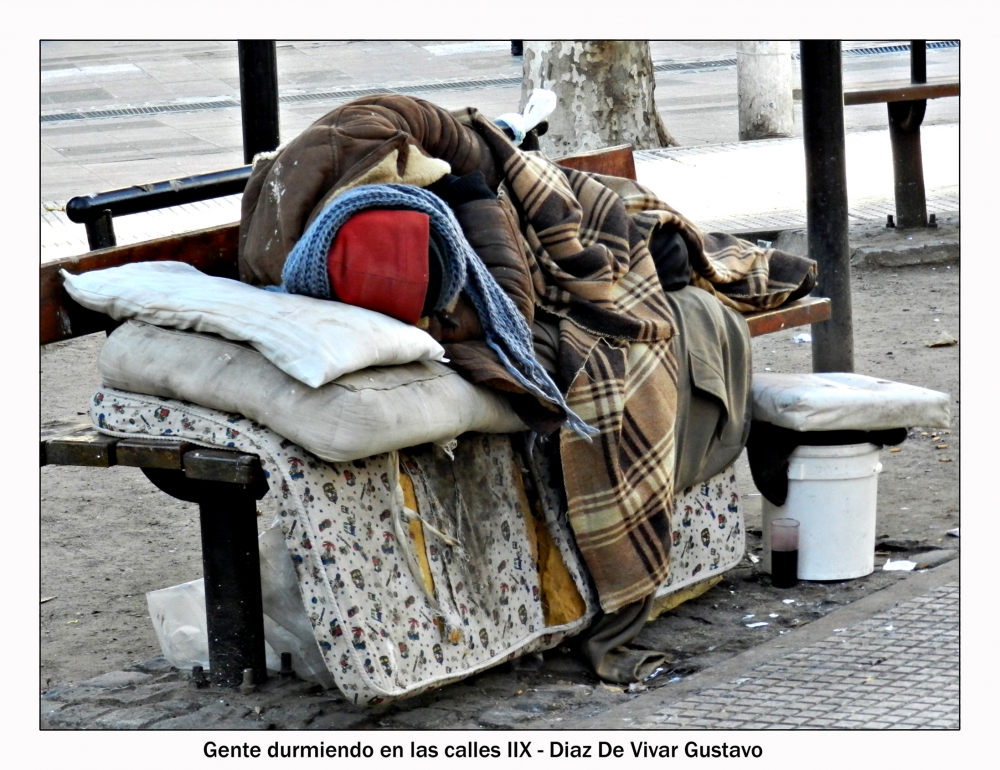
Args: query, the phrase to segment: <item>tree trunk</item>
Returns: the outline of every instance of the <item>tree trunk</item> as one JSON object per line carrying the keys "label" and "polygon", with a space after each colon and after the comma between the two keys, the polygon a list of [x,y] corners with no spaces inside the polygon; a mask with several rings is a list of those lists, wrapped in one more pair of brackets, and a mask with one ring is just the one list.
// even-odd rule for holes
{"label": "tree trunk", "polygon": [[548,118],[549,130],[540,139],[541,151],[554,157],[621,144],[630,144],[638,150],[677,145],[666,129],[657,112],[654,99],[655,81],[648,41],[524,41],[521,104],[523,108],[531,91],[536,88],[546,88],[556,93],[558,100],[556,111]]}

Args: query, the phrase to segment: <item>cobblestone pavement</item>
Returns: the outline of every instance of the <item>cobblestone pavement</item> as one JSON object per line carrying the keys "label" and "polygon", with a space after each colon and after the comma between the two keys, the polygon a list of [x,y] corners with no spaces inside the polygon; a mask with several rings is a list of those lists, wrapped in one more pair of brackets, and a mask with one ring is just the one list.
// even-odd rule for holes
{"label": "cobblestone pavement", "polygon": [[836,633],[823,640],[762,665],[736,679],[705,690],[647,714],[639,715],[641,704],[629,709],[635,727],[683,729],[700,728],[724,729],[857,728],[868,729],[959,728],[959,592],[958,583],[951,583]]}

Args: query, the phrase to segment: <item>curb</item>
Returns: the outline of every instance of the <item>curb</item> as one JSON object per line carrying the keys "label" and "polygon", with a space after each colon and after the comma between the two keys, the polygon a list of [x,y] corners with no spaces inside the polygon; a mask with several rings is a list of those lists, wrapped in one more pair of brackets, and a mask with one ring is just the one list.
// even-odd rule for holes
{"label": "curb", "polygon": [[[934,228],[912,229],[891,229],[876,221],[870,220],[852,223],[849,229],[850,262],[853,267],[868,268],[890,268],[910,266],[959,264],[960,258],[960,217],[957,211],[938,215],[938,226]],[[800,256],[807,256],[808,248],[807,229],[796,228],[779,231],[773,241],[773,247]]]}

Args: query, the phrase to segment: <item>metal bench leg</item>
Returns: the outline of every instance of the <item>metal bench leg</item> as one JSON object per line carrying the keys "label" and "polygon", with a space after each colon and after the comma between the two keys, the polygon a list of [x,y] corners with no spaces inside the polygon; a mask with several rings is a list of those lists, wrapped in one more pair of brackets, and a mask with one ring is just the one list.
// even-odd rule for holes
{"label": "metal bench leg", "polygon": [[267,677],[264,647],[263,617],[256,518],[256,501],[266,492],[266,484],[244,484],[188,478],[179,470],[142,468],[143,473],[160,489],[173,497],[199,505],[206,604],[210,671],[213,684],[224,687],[238,687],[242,682],[244,669],[252,669],[254,684],[263,683]]}
{"label": "metal bench leg", "polygon": [[221,482],[201,481],[199,499],[211,676],[214,685],[234,688],[242,682],[244,669],[253,669],[253,683],[263,683],[267,677],[264,647],[263,619],[256,518],[256,497],[249,486]]}
{"label": "metal bench leg", "polygon": [[[891,102],[887,103],[889,128],[893,159],[895,206],[898,226],[902,228],[927,227],[927,218],[925,188],[922,167],[920,128],[926,109],[926,99],[907,102]],[[911,83],[926,83],[926,41],[911,41]]]}
{"label": "metal bench leg", "polygon": [[85,228],[87,233],[89,248],[95,250],[116,246],[117,242],[113,224],[113,219],[110,209],[105,209],[99,218],[85,222]]}
{"label": "metal bench leg", "polygon": [[895,205],[898,226],[902,228],[927,227],[925,188],[922,167],[920,128],[926,101],[911,102],[892,102],[888,104],[889,126],[893,160]]}

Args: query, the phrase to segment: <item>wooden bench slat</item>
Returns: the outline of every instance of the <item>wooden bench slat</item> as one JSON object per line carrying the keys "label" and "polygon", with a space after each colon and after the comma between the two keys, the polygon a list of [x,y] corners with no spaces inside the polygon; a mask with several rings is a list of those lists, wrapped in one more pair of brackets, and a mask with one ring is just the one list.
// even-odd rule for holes
{"label": "wooden bench slat", "polygon": [[183,464],[185,476],[189,478],[208,481],[216,481],[241,484],[253,484],[264,479],[258,456],[237,451],[218,449],[197,448],[183,454]]}
{"label": "wooden bench slat", "polygon": [[557,159],[554,162],[567,168],[635,180],[637,179],[632,145],[619,145],[581,153]]}
{"label": "wooden bench slat", "polygon": [[41,465],[56,465],[102,467],[109,467],[117,464],[115,446],[119,439],[99,433],[88,423],[77,422],[75,423],[52,423],[42,427],[41,434]]}
{"label": "wooden bench slat", "polygon": [[786,328],[822,322],[831,319],[831,299],[819,297],[805,297],[780,308],[748,314],[744,316],[750,330],[750,336],[753,337],[780,331]]}
{"label": "wooden bench slat", "polygon": [[258,456],[237,450],[198,447],[181,439],[150,439],[109,436],[98,432],[89,422],[69,421],[58,421],[42,426],[40,433],[42,454],[41,465],[58,465],[108,467],[113,465],[168,470],[182,470],[188,478],[244,484],[250,484],[264,479]]}
{"label": "wooden bench slat", "polygon": [[195,446],[183,440],[155,441],[136,439],[120,439],[116,448],[117,463],[124,466],[173,470],[183,470],[183,455]]}
{"label": "wooden bench slat", "polygon": [[[902,101],[909,101],[960,96],[960,80],[952,78],[932,78],[925,84],[902,83],[897,81],[876,82],[844,89],[844,106]],[[793,89],[794,100],[802,100],[802,89]]]}
{"label": "wooden bench slat", "polygon": [[70,298],[66,292],[59,271],[64,269],[73,274],[138,262],[171,260],[185,262],[210,275],[234,278],[238,278],[237,257],[239,227],[236,223],[133,244],[94,251],[77,257],[66,258],[43,264],[40,269],[40,344],[47,344],[105,330],[114,323],[108,316],[84,309]]}

